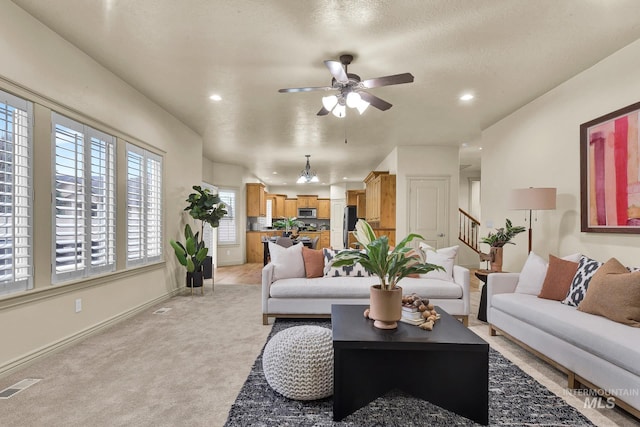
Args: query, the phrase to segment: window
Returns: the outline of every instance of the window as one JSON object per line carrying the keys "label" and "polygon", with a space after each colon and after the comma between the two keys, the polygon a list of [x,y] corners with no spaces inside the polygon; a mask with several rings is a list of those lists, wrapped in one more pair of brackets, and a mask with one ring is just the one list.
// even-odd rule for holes
{"label": "window", "polygon": [[127,267],[145,264],[161,260],[163,255],[162,198],[162,157],[134,145],[127,143]]}
{"label": "window", "polygon": [[236,190],[222,189],[219,192],[219,197],[226,206],[227,214],[220,220],[220,224],[218,228],[218,243],[222,245],[229,244],[237,244],[237,228],[235,211],[236,213]]}
{"label": "window", "polygon": [[102,132],[53,112],[54,178],[53,216],[54,222],[53,251],[54,265],[52,281],[55,283],[94,275],[115,270],[115,138]]}
{"label": "window", "polygon": [[32,197],[31,186],[32,175],[31,160],[33,125],[33,108],[32,103],[4,92],[0,91],[0,295],[27,290],[33,288],[32,275]]}

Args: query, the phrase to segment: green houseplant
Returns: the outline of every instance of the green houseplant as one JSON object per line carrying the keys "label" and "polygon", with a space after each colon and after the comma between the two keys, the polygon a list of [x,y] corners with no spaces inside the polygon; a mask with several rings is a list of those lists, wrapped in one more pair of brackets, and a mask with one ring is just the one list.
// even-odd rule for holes
{"label": "green houseplant", "polygon": [[297,220],[297,217],[291,217],[280,220],[273,222],[273,227],[277,229],[285,229],[286,233],[290,234],[292,228],[299,228],[305,224],[301,221]]}
{"label": "green houseplant", "polygon": [[442,266],[426,263],[426,256],[422,250],[413,248],[407,245],[415,239],[423,240],[422,236],[412,233],[406,237],[393,248],[389,247],[388,236],[376,237],[372,227],[365,220],[358,220],[355,227],[354,236],[361,246],[362,250],[345,250],[337,253],[332,261],[333,266],[349,266],[359,262],[367,272],[378,277],[380,284],[371,286],[370,291],[371,304],[369,317],[375,320],[374,326],[383,329],[392,329],[397,327],[397,322],[401,317],[402,288],[397,285],[400,280],[410,275],[427,273],[436,270],[443,270]]}
{"label": "green houseplant", "polygon": [[[191,187],[195,192],[190,194],[186,200],[188,204],[184,209],[194,219],[200,221],[200,236],[204,239],[204,224],[207,223],[214,228],[218,227],[222,218],[227,214],[226,206],[217,194],[213,194],[209,189],[198,186]],[[212,257],[208,255],[202,263],[203,273],[203,279],[213,278],[213,272]]]}
{"label": "green houseplant", "polygon": [[202,286],[203,276],[202,265],[207,255],[208,251],[203,241],[199,239],[199,231],[194,234],[189,224],[186,224],[184,232],[185,240],[185,244],[170,239],[170,243],[180,264],[186,267],[187,273],[187,287],[197,287]]}
{"label": "green houseplant", "polygon": [[525,231],[525,227],[521,226],[513,226],[512,222],[507,218],[505,222],[505,227],[497,228],[495,232],[489,232],[486,237],[481,238],[481,242],[490,245],[490,250],[489,254],[480,253],[480,257],[481,261],[489,261],[491,265],[490,271],[498,272],[502,272],[503,248],[507,244],[516,244],[511,241],[516,235]]}

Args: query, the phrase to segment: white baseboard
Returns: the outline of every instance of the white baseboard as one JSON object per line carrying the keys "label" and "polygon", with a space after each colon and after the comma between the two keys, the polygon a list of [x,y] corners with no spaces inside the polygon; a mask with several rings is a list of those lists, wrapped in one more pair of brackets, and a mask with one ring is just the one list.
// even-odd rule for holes
{"label": "white baseboard", "polygon": [[35,362],[55,352],[59,351],[72,345],[101,331],[106,328],[129,318],[159,303],[168,299],[184,290],[184,288],[178,288],[168,293],[129,310],[107,319],[99,323],[33,351],[10,361],[0,366],[0,377],[6,376]]}

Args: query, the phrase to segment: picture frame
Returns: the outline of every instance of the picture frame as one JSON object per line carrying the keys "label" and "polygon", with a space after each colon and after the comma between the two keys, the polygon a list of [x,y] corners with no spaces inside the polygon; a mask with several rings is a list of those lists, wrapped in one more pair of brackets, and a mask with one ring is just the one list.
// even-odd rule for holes
{"label": "picture frame", "polygon": [[640,233],[640,137],[639,133],[640,121],[640,101],[580,125],[581,225],[581,232],[610,233]]}

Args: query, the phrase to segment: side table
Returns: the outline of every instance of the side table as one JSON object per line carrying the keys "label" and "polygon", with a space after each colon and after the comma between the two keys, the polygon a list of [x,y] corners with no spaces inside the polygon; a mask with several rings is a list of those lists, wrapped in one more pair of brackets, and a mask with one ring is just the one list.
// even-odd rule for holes
{"label": "side table", "polygon": [[487,322],[486,310],[487,304],[487,286],[486,284],[488,275],[494,273],[504,273],[504,271],[480,270],[475,271],[475,275],[483,284],[477,317],[479,321]]}

